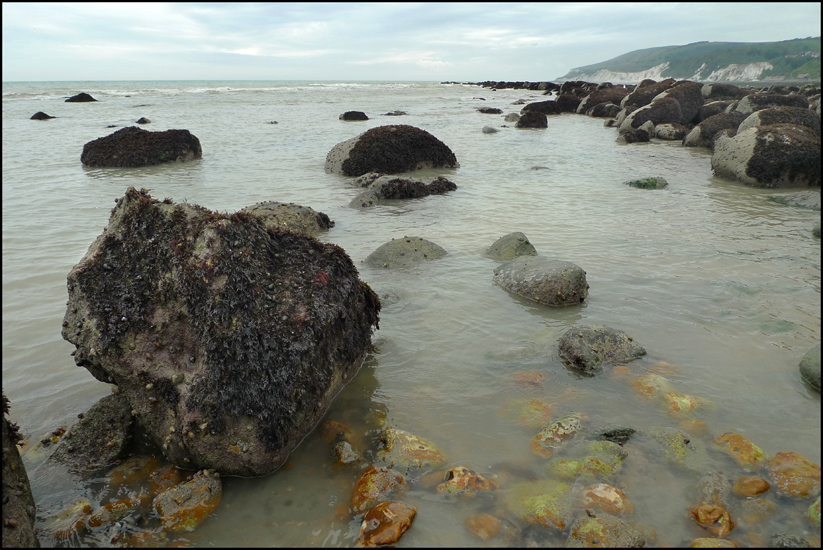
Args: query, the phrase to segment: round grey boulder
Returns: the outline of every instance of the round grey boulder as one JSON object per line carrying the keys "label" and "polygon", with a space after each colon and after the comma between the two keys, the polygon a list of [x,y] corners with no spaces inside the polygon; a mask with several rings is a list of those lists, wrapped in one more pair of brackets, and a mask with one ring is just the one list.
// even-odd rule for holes
{"label": "round grey boulder", "polygon": [[482,129],[482,133],[487,134],[491,134],[499,132],[499,130],[490,126],[484,126]]}
{"label": "round grey boulder", "polygon": [[494,271],[493,281],[508,291],[541,304],[555,307],[577,305],[583,302],[587,296],[589,287],[583,269],[573,263],[536,256],[520,256],[497,267]]}
{"label": "round grey boulder", "polygon": [[813,348],[804,356],[799,365],[801,376],[806,382],[819,392],[821,387],[821,347],[819,343],[817,346]]}
{"label": "round grey boulder", "polygon": [[602,325],[584,325],[570,328],[558,341],[558,350],[561,357],[574,369],[585,375],[592,376],[602,370],[603,366],[611,365],[632,360],[646,354],[646,350],[624,332]]}
{"label": "round grey boulder", "polygon": [[509,261],[520,256],[536,256],[537,252],[524,233],[520,232],[513,232],[501,237],[486,249],[486,254],[493,259],[499,261]]}
{"label": "round grey boulder", "polygon": [[406,236],[400,239],[394,239],[380,246],[364,260],[367,265],[378,268],[402,268],[441,258],[447,254],[446,250],[434,243],[419,237]]}

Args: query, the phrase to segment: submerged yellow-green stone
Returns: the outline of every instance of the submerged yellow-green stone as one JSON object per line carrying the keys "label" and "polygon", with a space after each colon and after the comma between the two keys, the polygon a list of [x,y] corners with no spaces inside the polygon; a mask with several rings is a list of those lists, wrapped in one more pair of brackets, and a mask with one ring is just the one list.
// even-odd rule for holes
{"label": "submerged yellow-green stone", "polygon": [[558,477],[572,480],[580,478],[584,481],[595,479],[606,479],[620,471],[623,459],[627,456],[626,451],[618,444],[608,441],[598,441],[574,447],[571,451],[571,456],[562,458],[554,458],[549,462],[547,467],[549,472]]}
{"label": "submerged yellow-green stone", "polygon": [[572,519],[573,507],[571,500],[571,487],[566,483],[554,480],[546,479],[521,483],[513,487],[506,497],[508,508],[521,520],[527,523],[563,530],[569,525]]}
{"label": "submerged yellow-green stone", "polygon": [[377,460],[383,463],[388,467],[403,470],[408,470],[414,468],[436,468],[444,464],[446,459],[436,446],[430,441],[424,438],[399,429],[388,428],[379,435],[384,446],[376,453]]}

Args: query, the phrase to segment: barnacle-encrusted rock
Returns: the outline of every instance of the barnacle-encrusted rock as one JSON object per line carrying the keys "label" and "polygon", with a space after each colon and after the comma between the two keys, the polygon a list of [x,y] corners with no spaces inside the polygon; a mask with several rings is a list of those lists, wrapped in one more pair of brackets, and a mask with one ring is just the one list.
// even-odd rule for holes
{"label": "barnacle-encrusted rock", "polygon": [[578,305],[583,302],[588,295],[588,286],[583,269],[573,263],[539,256],[520,256],[499,266],[494,271],[493,281],[508,291],[541,304],[551,306],[561,306]]}
{"label": "barnacle-encrusted rock", "polygon": [[186,161],[202,158],[202,150],[199,140],[187,130],[168,130],[161,132],[152,132],[132,126],[121,129],[107,136],[89,142],[84,145],[80,160],[84,165],[92,167],[136,167],[149,166],[174,161]]}
{"label": "barnacle-encrusted rock", "polygon": [[729,113],[722,112],[708,117],[702,121],[689,132],[683,139],[683,145],[689,147],[704,147],[711,148],[715,137],[721,130],[731,129],[736,133],[739,126],[745,119],[746,115],[737,111],[733,111]]}
{"label": "barnacle-encrusted rock", "polygon": [[401,268],[441,258],[447,254],[446,250],[435,243],[419,237],[406,236],[401,239],[394,239],[380,246],[365,259],[366,264],[379,268]]}
{"label": "barnacle-encrusted rock", "polygon": [[67,465],[71,471],[85,472],[111,466],[117,462],[125,453],[127,446],[131,442],[133,421],[130,404],[122,394],[107,396],[98,401],[69,431],[69,437],[64,437],[48,460],[49,463],[57,462]]}
{"label": "barnacle-encrusted rock", "polygon": [[645,349],[631,338],[625,332],[602,325],[582,325],[570,328],[560,339],[558,343],[558,350],[561,357],[569,363],[571,367],[587,375],[593,375],[600,371],[603,366],[629,361],[646,354]]}
{"label": "barnacle-encrusted rock", "polygon": [[360,176],[368,172],[375,171],[393,174],[425,168],[455,168],[460,165],[451,149],[438,139],[424,130],[408,125],[391,125],[373,128],[349,140],[339,143],[332,148],[326,157],[325,168],[327,172],[337,173],[349,176]]}
{"label": "barnacle-encrusted rock", "polygon": [[263,220],[249,213],[219,214],[198,206],[153,200],[146,191],[130,188],[113,209],[109,224],[68,276],[69,298],[62,335],[76,346],[75,363],[88,369],[98,380],[116,383],[153,440],[173,464],[188,469],[207,468],[234,475],[265,475],[277,469],[324,415],[334,397],[356,372],[371,347],[372,327],[377,325],[380,303],[375,293],[358,278],[358,272],[344,250],[301,234],[267,228]]}

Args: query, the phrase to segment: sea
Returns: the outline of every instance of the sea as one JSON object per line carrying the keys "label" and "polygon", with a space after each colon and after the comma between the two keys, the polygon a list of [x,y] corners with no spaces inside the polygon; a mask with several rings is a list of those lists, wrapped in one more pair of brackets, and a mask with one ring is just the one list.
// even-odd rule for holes
{"label": "sea", "polygon": [[[10,401],[9,417],[29,440],[22,452],[37,505],[37,526],[41,545],[65,547],[129,546],[137,533],[163,530],[151,508],[140,509],[112,524],[57,537],[55,526],[81,498],[96,508],[123,496],[102,475],[84,480],[44,468],[50,446],[37,443],[56,430],[70,428],[84,411],[113,390],[72,361],[73,346],[60,337],[67,300],[66,276],[106,225],[115,202],[129,187],[149,189],[152,196],[230,213],[263,200],[297,203],[327,214],[335,225],[317,238],[343,247],[383,304],[373,351],[322,420],[343,422],[366,465],[374,461],[380,427],[399,428],[430,440],[446,456],[446,468],[462,466],[499,481],[499,489],[460,500],[442,496],[424,472],[409,473],[409,491],[398,498],[418,510],[398,547],[564,545],[569,533],[520,523],[504,503],[515,484],[552,477],[545,460],[531,452],[530,442],[543,424],[579,412],[593,426],[632,428],[621,470],[606,481],[624,490],[635,510],[626,520],[642,526],[652,546],[681,546],[707,534],[688,515],[703,498],[698,487],[703,476],[719,472],[731,483],[745,474],[769,477],[766,470],[745,471],[712,442],[729,431],[746,437],[770,456],[791,450],[821,464],[821,396],[801,380],[797,365],[820,340],[820,240],[811,234],[821,212],[777,203],[769,197],[803,191],[753,188],[712,174],[710,151],[661,140],[621,146],[603,120],[575,114],[550,115],[547,129],[518,129],[502,118],[528,102],[547,100],[542,92],[434,82],[286,81],[108,81],[104,82],[3,82],[2,223],[3,391]],[[195,546],[355,546],[362,521],[346,512],[360,468],[335,466],[330,445],[316,429],[303,440],[283,469],[262,478],[222,477],[222,504],[192,532],[166,533],[166,544]],[[443,175],[458,185],[451,193],[357,208],[348,205],[359,192],[352,178],[324,171],[325,156],[335,145],[374,127],[404,123],[427,131],[451,148],[461,166],[404,174],[420,179]],[[522,231],[541,256],[572,262],[584,268],[590,289],[585,303],[554,309],[511,294],[491,281],[498,263],[485,252],[499,237]],[[187,129],[202,142],[202,159],[142,168],[88,168],[79,161],[84,144],[133,124],[145,116],[148,130]],[[573,328],[594,323],[624,331],[648,351],[644,357],[592,377],[579,377],[557,354],[558,339]],[[781,533],[813,539],[820,534],[805,515],[812,500],[782,497],[773,488],[763,496],[777,506],[764,519],[753,520],[745,499],[731,494],[724,498],[736,527],[727,538],[750,547]],[[428,239],[448,251],[444,258],[405,269],[372,269],[363,259],[385,242],[408,236]],[[707,459],[698,472],[674,466],[649,434],[682,427],[691,419],[692,445],[705,448]],[[635,389],[632,380],[657,373],[674,392],[698,397],[701,405],[681,418]],[[496,537],[484,542],[465,526],[466,519],[480,513],[494,514],[504,527]],[[636,189],[625,181],[662,176],[670,185],[660,190]],[[368,121],[344,122],[338,116],[351,109],[367,113]],[[84,91],[99,101],[67,104],[65,99]],[[566,481],[575,492],[594,482],[583,477]],[[539,420],[519,413],[528,404],[546,416]],[[498,107],[504,114],[483,114],[479,107]],[[39,110],[57,118],[29,120]]]}

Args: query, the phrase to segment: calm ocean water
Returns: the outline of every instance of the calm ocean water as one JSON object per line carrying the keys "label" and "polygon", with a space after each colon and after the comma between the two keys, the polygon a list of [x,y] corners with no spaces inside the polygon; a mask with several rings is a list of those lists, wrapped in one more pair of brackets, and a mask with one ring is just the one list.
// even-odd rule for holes
{"label": "calm ocean water", "polygon": [[[514,100],[541,101],[540,92],[414,82],[139,82],[3,83],[3,388],[11,403],[11,418],[32,441],[60,426],[67,427],[110,389],[72,362],[73,347],[60,336],[67,295],[66,276],[106,225],[114,201],[130,186],[150,189],[152,195],[230,212],[263,200],[299,203],[328,214],[336,225],[319,239],[343,246],[383,302],[376,352],[337,398],[327,419],[346,422],[368,448],[376,443],[369,419],[378,411],[389,425],[424,436],[438,445],[451,466],[464,465],[486,474],[504,473],[506,463],[545,478],[544,461],[530,453],[529,442],[538,429],[521,427],[499,412],[513,399],[542,398],[555,403],[555,418],[581,411],[594,420],[648,429],[679,424],[657,404],[638,397],[631,386],[606,374],[582,380],[565,370],[555,351],[558,338],[574,324],[603,324],[628,332],[649,354],[629,367],[639,376],[665,361],[674,390],[712,400],[717,407],[693,414],[707,423],[710,431],[697,439],[710,448],[712,438],[729,431],[745,435],[769,454],[793,450],[820,464],[820,396],[800,382],[797,363],[820,339],[820,242],[810,232],[820,213],[771,203],[768,192],[712,176],[709,153],[662,141],[620,147],[602,120],[569,114],[550,118],[546,130],[503,128],[496,134],[481,133],[483,125],[503,126],[503,117],[478,113],[482,105],[519,113]],[[328,446],[314,433],[290,456],[293,467],[260,479],[225,478],[221,508],[184,539],[194,546],[353,546],[360,523],[337,514],[348,501],[357,472],[332,469]],[[358,192],[347,177],[324,173],[324,157],[333,146],[372,127],[406,123],[430,132],[453,149],[461,168],[419,172],[415,176],[445,175],[459,186],[454,193],[357,210],[347,205]],[[646,446],[629,442],[624,469],[612,482],[625,490],[637,509],[631,519],[657,531],[657,544],[682,545],[703,534],[687,518],[688,509],[699,502],[695,476],[673,469]],[[512,231],[523,231],[541,255],[576,263],[588,272],[589,300],[579,307],[553,309],[531,304],[491,284],[496,263],[482,254],[497,238]],[[146,116],[149,130],[188,129],[202,142],[203,160],[137,169],[89,169],[80,164],[82,145]],[[415,483],[403,500],[418,508],[418,516],[400,546],[478,546],[506,543],[498,539],[483,544],[462,526],[466,517],[496,506],[488,498],[451,502]],[[82,496],[99,506],[107,496],[99,483],[56,479],[42,473],[42,455],[25,457],[38,509],[42,545],[56,545],[46,532],[52,516]],[[385,241],[409,235],[431,240],[448,250],[446,258],[401,272],[373,269],[360,262]],[[808,505],[775,499],[780,508],[770,521],[734,531],[731,538],[786,532],[806,536],[814,529],[802,515]],[[630,188],[621,182],[645,176],[664,176],[670,187],[656,192]],[[722,454],[712,453],[710,466],[733,480],[744,473]],[[98,531],[60,544],[75,546],[110,545],[111,533]],[[534,370],[546,375],[542,385],[522,387],[511,374]],[[337,116],[348,110],[363,110],[371,120],[342,123]],[[64,98],[85,91],[98,103],[65,103]],[[37,110],[59,118],[46,121],[28,120]],[[407,117],[382,116],[393,110],[407,111]],[[741,512],[739,499],[732,504],[732,517]]]}

